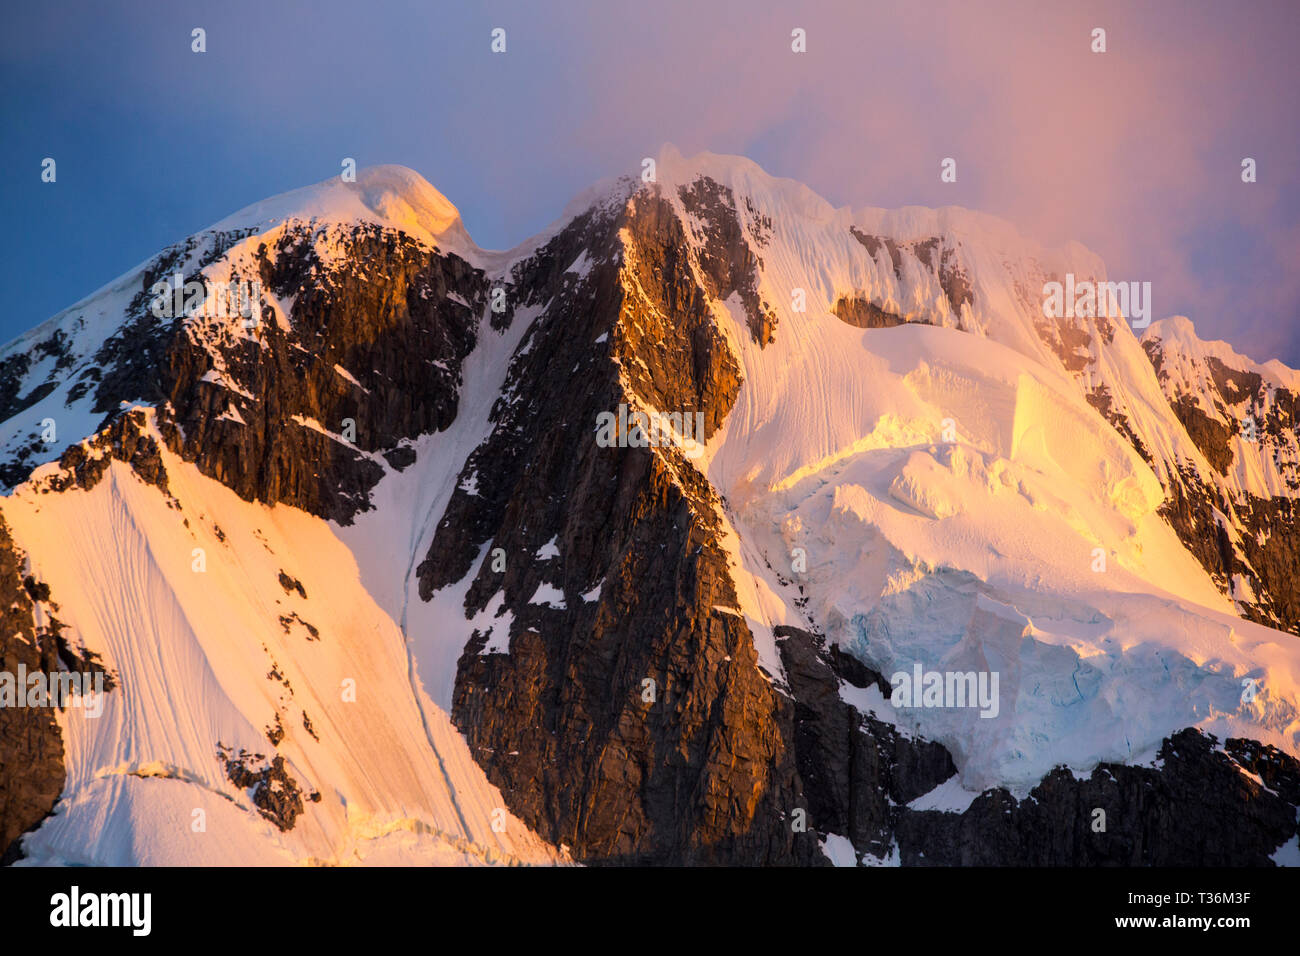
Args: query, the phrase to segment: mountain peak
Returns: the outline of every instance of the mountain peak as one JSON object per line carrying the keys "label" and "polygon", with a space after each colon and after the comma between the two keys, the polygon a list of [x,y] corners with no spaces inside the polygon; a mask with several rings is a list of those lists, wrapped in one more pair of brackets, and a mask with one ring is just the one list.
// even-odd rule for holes
{"label": "mountain peak", "polygon": [[1227,341],[1200,339],[1191,318],[1175,314],[1152,323],[1142,334],[1143,343],[1161,341],[1166,352],[1173,350],[1202,362],[1212,356],[1229,367],[1258,374],[1273,385],[1283,387],[1293,391],[1300,391],[1300,372],[1275,359],[1260,362],[1236,351]]}
{"label": "mountain peak", "polygon": [[398,229],[417,239],[461,253],[477,250],[464,227],[458,209],[419,173],[405,166],[389,164],[363,168],[357,172],[355,182],[348,182],[337,176],[254,203],[215,224],[214,229],[225,230],[252,227],[262,228],[287,219],[318,220],[337,222],[369,222]]}
{"label": "mountain peak", "polygon": [[761,205],[820,220],[831,217],[837,211],[825,199],[801,182],[772,175],[751,159],[737,155],[719,154],[705,151],[686,156],[672,143],[664,143],[655,159],[657,182],[673,188],[687,186],[701,178],[708,178]]}
{"label": "mountain peak", "polygon": [[997,258],[1036,258],[1047,268],[1061,272],[1072,271],[1082,274],[1104,275],[1105,267],[1098,255],[1074,240],[1053,248],[1021,233],[1013,223],[992,214],[955,205],[935,207],[912,205],[894,208],[860,205],[836,207],[803,182],[771,174],[756,162],[744,156],[701,152],[686,157],[674,144],[664,143],[655,159],[657,181],[673,192],[702,178],[709,178],[753,203],[754,207],[775,218],[806,220],[847,231],[850,227],[902,241],[923,240],[936,236],[950,236],[982,246]]}

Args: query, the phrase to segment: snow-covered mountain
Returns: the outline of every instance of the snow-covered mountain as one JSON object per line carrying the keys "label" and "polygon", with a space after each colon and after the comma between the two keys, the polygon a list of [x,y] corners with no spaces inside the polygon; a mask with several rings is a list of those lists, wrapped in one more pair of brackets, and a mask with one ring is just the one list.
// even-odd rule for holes
{"label": "snow-covered mountain", "polygon": [[[103,669],[110,679],[103,710],[0,707],[0,851],[29,863],[188,863],[1300,863],[1300,653],[1298,372],[1201,340],[1182,316],[1134,331],[1122,315],[1047,318],[1044,284],[1105,281],[1104,264],[1081,246],[1045,251],[999,220],[962,209],[834,209],[801,184],[773,178],[745,159],[664,149],[650,183],[630,176],[594,185],[542,234],[505,253],[478,249],[444,196],[409,169],[381,166],[256,204],[170,248],[0,351],[1,604],[9,605],[0,671]],[[892,706],[897,673],[998,675],[994,706]],[[230,286],[254,290],[248,316],[223,307]],[[158,282],[201,291],[159,297]]]}

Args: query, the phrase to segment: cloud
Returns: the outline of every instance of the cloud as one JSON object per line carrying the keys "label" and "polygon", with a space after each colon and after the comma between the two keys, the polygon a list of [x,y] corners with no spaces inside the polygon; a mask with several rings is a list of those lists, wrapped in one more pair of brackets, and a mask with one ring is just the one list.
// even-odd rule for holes
{"label": "cloud", "polygon": [[[1188,314],[1202,332],[1263,358],[1271,351],[1300,366],[1295,227],[1300,218],[1300,114],[1291,106],[1300,73],[1291,45],[1300,31],[1300,6],[1280,0],[1235,7],[1211,0],[1076,3],[817,0],[656,0],[655,4],[493,2],[444,5],[377,0],[364,17],[342,0],[277,4],[234,0],[205,14],[209,52],[199,59],[188,50],[192,14],[87,4],[60,19],[22,12],[3,43],[5,86],[27,91],[3,104],[15,169],[69,137],[94,147],[94,163],[59,189],[84,188],[103,213],[94,220],[50,207],[46,193],[23,192],[18,208],[41,210],[33,233],[0,248],[15,277],[40,272],[39,261],[75,261],[80,272],[102,281],[135,263],[114,258],[121,221],[133,222],[138,246],[154,249],[264,196],[335,173],[343,155],[362,163],[400,162],[419,169],[459,206],[474,237],[487,245],[510,246],[550,222],[576,192],[600,177],[639,170],[640,160],[670,141],[683,150],[746,154],[774,174],[801,180],[838,206],[962,205],[1000,215],[1048,245],[1078,239],[1105,258],[1112,277],[1152,282],[1157,312]],[[65,290],[28,285],[17,310],[26,324],[65,304]],[[131,196],[142,189],[177,216],[144,222]],[[958,161],[958,182],[941,184],[938,163],[946,156]],[[1260,182],[1240,183],[1241,157],[1258,159]],[[509,52],[488,52],[494,25],[508,30]],[[1106,29],[1107,53],[1091,53],[1091,30]],[[807,53],[789,49],[795,26],[807,31]],[[71,234],[81,237],[83,258],[68,259]],[[0,188],[35,191],[35,180]]]}
{"label": "cloud", "polygon": [[[781,8],[668,2],[646,23],[608,11],[574,25],[582,34],[600,91],[575,138],[613,164],[670,139],[688,153],[697,149],[748,154],[775,174],[800,179],[838,205],[960,204],[1002,216],[1049,245],[1077,239],[1101,254],[1116,277],[1153,281],[1158,311],[1191,315],[1204,335],[1228,338],[1243,348],[1281,350],[1294,365],[1300,358],[1294,321],[1300,288],[1288,275],[1295,254],[1288,230],[1300,208],[1294,185],[1297,120],[1280,93],[1296,88],[1300,73],[1280,38],[1296,36],[1300,13],[1282,4],[1251,7],[1251,16],[1236,16],[1217,5],[1191,3],[1058,5],[1023,3],[824,3]],[[1253,186],[1240,182],[1240,160],[1256,156],[1265,176]],[[938,163],[948,155],[958,160],[958,183],[941,184]],[[791,53],[788,34],[794,25],[807,29],[808,53]],[[1106,29],[1107,53],[1091,52],[1092,29]]]}

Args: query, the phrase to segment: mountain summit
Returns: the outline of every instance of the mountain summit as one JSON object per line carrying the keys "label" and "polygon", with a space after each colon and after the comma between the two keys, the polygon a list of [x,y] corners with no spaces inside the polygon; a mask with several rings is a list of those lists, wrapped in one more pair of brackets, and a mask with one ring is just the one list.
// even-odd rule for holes
{"label": "mountain summit", "polygon": [[275,224],[287,221],[317,221],[333,223],[368,223],[401,232],[428,244],[457,243],[466,250],[476,249],[465,230],[456,207],[419,173],[401,165],[380,165],[359,170],[353,183],[336,176],[315,185],[302,188],[248,206],[210,228],[217,232],[233,232],[252,227],[261,232]]}
{"label": "mountain summit", "polygon": [[[1108,282],[1103,262],[1079,245],[1046,251],[995,218],[962,209],[841,209],[742,158],[662,151],[649,182],[637,172],[587,189],[548,230],[503,253],[478,249],[451,203],[414,171],[385,165],[260,202],[179,243],[0,350],[0,606],[7,606],[0,672],[104,674],[103,709],[0,706],[0,852],[30,863],[474,863],[1202,865],[1300,863],[1300,621],[1298,373],[1198,339],[1186,317],[1136,327],[1124,313],[1044,309],[1045,287]],[[251,309],[223,312],[217,290],[252,289]]]}

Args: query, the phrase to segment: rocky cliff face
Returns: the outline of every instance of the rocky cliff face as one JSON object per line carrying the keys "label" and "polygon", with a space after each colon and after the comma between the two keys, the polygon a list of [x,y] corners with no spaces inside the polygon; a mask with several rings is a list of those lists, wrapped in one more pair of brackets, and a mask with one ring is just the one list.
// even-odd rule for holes
{"label": "rocky cliff face", "polygon": [[[110,422],[127,403],[146,402],[158,406],[160,427],[170,448],[248,500],[286,503],[345,523],[369,506],[367,493],[389,468],[403,469],[415,458],[405,440],[444,428],[455,418],[462,360],[474,346],[478,316],[487,309],[488,289],[485,276],[454,254],[439,254],[399,232],[372,224],[317,226],[301,222],[277,230],[269,243],[244,231],[211,232],[160,255],[142,271],[123,324],[80,364],[64,348],[54,368],[67,376],[10,403],[21,411],[63,383],[70,404],[88,399],[91,412]],[[263,290],[253,315],[187,315],[166,319],[151,312],[154,284],[178,274],[184,282],[214,283],[212,266],[223,282],[256,284]],[[33,455],[19,453],[8,460],[5,480],[12,485],[25,479],[36,462]],[[31,362],[25,354],[7,359],[10,371],[4,387],[15,393]],[[52,350],[61,338],[56,335],[33,350],[36,357]]]}
{"label": "rocky cliff face", "polygon": [[[1224,348],[1222,357],[1188,345],[1185,326],[1176,322],[1168,334],[1158,326],[1144,337],[1143,345],[1171,407],[1210,468],[1182,460],[1169,481],[1170,500],[1164,512],[1182,540],[1248,618],[1300,635],[1300,592],[1293,586],[1300,569],[1300,518],[1296,495],[1300,492],[1300,402],[1297,391],[1274,375],[1263,374],[1249,361]],[[1262,494],[1245,479],[1256,477],[1271,494]]]}
{"label": "rocky cliff face", "polygon": [[988,789],[963,809],[914,809],[907,805],[956,775],[951,756],[942,746],[902,734],[886,722],[843,701],[839,685],[879,686],[887,698],[890,685],[878,674],[849,658],[828,654],[814,634],[785,628],[780,649],[798,706],[794,738],[811,825],[822,832],[847,836],[863,862],[896,856],[903,866],[1268,866],[1276,849],[1295,837],[1300,794],[1300,761],[1272,747],[1238,739],[1220,741],[1190,728],[1170,736],[1160,748],[1158,769],[1104,763],[1082,778],[1061,767],[1020,800],[1003,788]]}
{"label": "rocky cliff face", "polygon": [[[63,787],[64,774],[61,732],[50,708],[0,707],[0,862],[10,863],[20,855],[17,838],[44,818],[52,810]],[[29,672],[47,673],[58,670],[57,653],[53,640],[38,638],[33,615],[33,599],[22,583],[21,555],[15,550],[7,529],[0,525],[0,598],[4,606],[0,644],[0,671],[17,675],[20,665]]]}
{"label": "rocky cliff face", "polygon": [[1270,866],[1276,850],[1296,836],[1298,763],[1288,755],[1247,740],[1229,739],[1221,746],[1215,737],[1189,728],[1166,739],[1159,753],[1160,769],[1101,763],[1087,778],[1076,777],[1066,768],[1052,772],[1022,801],[1001,788],[984,792],[961,814],[932,811],[903,811],[898,821],[896,835],[903,865],[1046,866]]}
{"label": "rocky cliff face", "polygon": [[[639,194],[611,212],[582,218],[556,238],[521,275],[520,296],[528,302],[583,250],[593,264],[579,287],[539,315],[514,362],[490,437],[471,456],[419,572],[424,595],[472,575],[464,612],[470,618],[492,608],[491,626],[509,629],[507,646],[489,652],[485,633],[469,641],[457,672],[453,717],[513,810],[548,840],[569,845],[578,859],[641,863],[808,862],[814,848],[796,845],[786,821],[797,800],[792,752],[781,731],[791,707],[759,670],[719,542],[718,498],[679,448],[602,447],[596,442],[598,415],[625,406],[703,414],[706,438],[726,416],[738,388],[737,365],[708,315],[708,293],[692,275],[692,251],[671,208],[654,194]],[[728,291],[735,278],[712,262],[713,282]],[[714,221],[721,235],[735,236],[735,225]]]}
{"label": "rocky cliff face", "polygon": [[[63,673],[104,674],[93,653],[80,646],[56,616],[60,606],[52,599],[49,587],[25,572],[25,556],[15,545],[6,524],[0,519],[0,634],[0,672],[16,681],[12,690],[23,695],[32,706],[22,706],[11,700],[0,706],[0,866],[9,864],[21,858],[20,836],[40,823],[53,809],[64,787],[63,738],[56,718],[57,706],[39,703],[26,686],[16,686],[19,675],[41,675],[45,680]],[[105,689],[112,689],[112,678],[105,674]]]}
{"label": "rocky cliff face", "polygon": [[283,231],[272,247],[260,242],[254,254],[261,286],[279,301],[292,302],[284,323],[268,304],[251,336],[226,341],[227,324],[217,330],[195,325],[173,338],[167,349],[161,386],[165,399],[164,433],[175,450],[247,499],[286,503],[347,523],[356,510],[368,508],[367,493],[388,467],[404,468],[415,457],[401,442],[448,426],[456,414],[461,362],[474,346],[476,319],[486,308],[488,292],[485,276],[455,255],[433,252],[402,235],[373,226],[311,232],[301,227]]}

